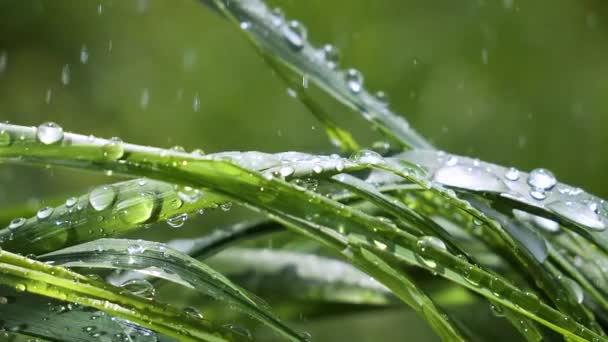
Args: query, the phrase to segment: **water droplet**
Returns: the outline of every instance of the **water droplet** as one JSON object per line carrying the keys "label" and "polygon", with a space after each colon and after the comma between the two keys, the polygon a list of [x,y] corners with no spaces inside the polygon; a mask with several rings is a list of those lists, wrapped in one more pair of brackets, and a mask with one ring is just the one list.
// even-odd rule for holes
{"label": "water droplet", "polygon": [[143,88],[140,97],[140,107],[144,110],[146,110],[148,107],[150,100],[150,92],[148,88]]}
{"label": "water droplet", "polygon": [[540,168],[532,171],[529,175],[527,181],[528,185],[533,188],[538,190],[545,191],[550,190],[556,185],[557,181],[555,177],[551,171],[544,169]]}
{"label": "water droplet", "polygon": [[132,244],[127,247],[127,250],[128,254],[140,254],[144,252],[146,248],[141,245],[137,244]]}
{"label": "water droplet", "polygon": [[188,316],[197,319],[204,319],[204,318],[203,314],[199,312],[196,308],[190,306],[183,309],[184,313]]}
{"label": "water droplet", "polygon": [[117,191],[114,187],[109,185],[107,185],[98,187],[91,191],[89,195],[89,204],[97,211],[101,211],[109,207],[114,201],[117,195]]}
{"label": "water droplet", "polygon": [[67,208],[71,208],[77,203],[78,199],[75,197],[71,197],[66,200],[65,205]]}
{"label": "water droplet", "polygon": [[546,192],[538,189],[534,189],[534,188],[530,190],[530,196],[535,199],[541,201],[547,198]]}
{"label": "water droplet", "polygon": [[220,205],[221,210],[226,211],[230,211],[232,207],[232,202],[225,202]]}
{"label": "water droplet", "polygon": [[289,166],[284,166],[279,169],[279,173],[281,177],[288,177],[294,174],[295,173],[295,169],[293,167]]}
{"label": "water droplet", "polygon": [[273,8],[271,12],[271,21],[274,26],[278,27],[282,25],[283,25],[284,19],[284,13],[281,8]]}
{"label": "water droplet", "polygon": [[337,68],[339,62],[340,56],[340,54],[339,49],[334,46],[330,44],[326,44],[321,48],[322,57],[326,64],[330,69],[334,69]]}
{"label": "water droplet", "polygon": [[44,220],[50,217],[54,210],[54,208],[49,206],[45,207],[44,207],[39,210],[38,211],[36,215],[39,221],[40,220]]}
{"label": "water droplet", "polygon": [[86,64],[88,61],[89,57],[89,53],[87,48],[86,45],[82,45],[80,52],[80,61],[82,64]]}
{"label": "water droplet", "polygon": [[502,180],[497,176],[484,168],[472,166],[468,167],[464,165],[456,165],[452,166],[448,166],[438,169],[433,176],[434,181],[447,186],[475,191],[492,192],[502,193],[509,190]]}
{"label": "water droplet", "polygon": [[253,336],[251,332],[245,327],[234,324],[226,324],[224,326],[233,332],[241,336],[240,339],[244,338],[248,340],[252,340]]}
{"label": "water droplet", "polygon": [[355,152],[348,158],[351,160],[358,163],[369,164],[380,164],[384,163],[384,160],[381,155],[374,151],[368,150],[362,150]]}
{"label": "water droplet", "polygon": [[22,292],[26,291],[27,288],[25,284],[22,284],[20,283],[15,285],[15,290],[18,292]]}
{"label": "water droplet", "polygon": [[579,283],[572,279],[567,277],[566,276],[563,280],[566,284],[567,286],[570,290],[574,298],[578,304],[582,303],[584,299],[584,292],[582,288]]}
{"label": "water droplet", "polygon": [[1,51],[0,54],[0,74],[4,73],[7,67],[8,61],[8,55],[6,51]]}
{"label": "water droplet", "polygon": [[322,166],[317,164],[318,165],[314,165],[312,169],[314,173],[319,174],[323,172],[323,168]]}
{"label": "water droplet", "polygon": [[290,21],[287,25],[283,25],[281,30],[283,36],[293,48],[298,50],[302,49],[307,38],[307,32],[305,27],[300,22],[293,20],[295,21]]}
{"label": "water droplet", "polygon": [[363,76],[358,70],[354,69],[351,68],[346,71],[345,76],[345,80],[350,91],[354,93],[358,93],[362,90],[364,81]]}
{"label": "water droplet", "polygon": [[198,93],[196,93],[193,99],[193,102],[192,107],[195,112],[197,112],[200,110],[201,102],[200,97]]}
{"label": "water droplet", "polygon": [[483,276],[480,270],[477,266],[467,265],[464,270],[465,280],[472,285],[477,286],[478,286]]}
{"label": "water droplet", "polygon": [[51,122],[47,122],[40,125],[37,130],[37,137],[40,142],[47,145],[53,144],[59,142],[63,139],[64,135],[62,127],[61,127],[55,123]]}
{"label": "water droplet", "polygon": [[12,220],[9,224],[8,228],[9,230],[13,230],[17,229],[21,227],[25,224],[27,220],[25,218],[19,217],[21,218],[16,218]]}
{"label": "water droplet", "polygon": [[597,213],[593,211],[585,204],[577,201],[556,201],[551,203],[547,204],[547,208],[551,210],[552,212],[573,222],[594,230],[606,230],[606,225]]}
{"label": "water droplet", "polygon": [[183,213],[171,217],[166,220],[167,223],[170,227],[175,228],[179,228],[183,226],[187,220],[188,219],[188,215],[187,213]]}
{"label": "water droplet", "polygon": [[61,81],[64,86],[66,86],[70,83],[71,75],[70,66],[69,64],[65,64],[62,69],[61,76]]}
{"label": "water droplet", "polygon": [[134,225],[143,223],[150,219],[154,210],[156,201],[154,193],[148,192],[142,192],[139,196],[127,199],[120,202],[116,205],[116,210],[118,213],[120,219],[127,224]]}
{"label": "water droplet", "polygon": [[0,147],[5,147],[10,145],[11,143],[12,142],[10,133],[5,130],[0,130]]}
{"label": "water droplet", "polygon": [[507,180],[512,181],[517,181],[520,177],[520,173],[518,169],[512,167],[506,170],[504,175]]}
{"label": "water droplet", "polygon": [[124,150],[121,138],[113,137],[102,147],[102,151],[104,159],[112,160],[116,160],[121,158],[124,154]]}
{"label": "water droplet", "polygon": [[374,96],[382,105],[387,106],[389,103],[389,99],[387,94],[383,91],[377,91],[374,95]]}
{"label": "water droplet", "polygon": [[177,193],[178,197],[185,202],[190,203],[194,203],[196,202],[202,197],[203,193],[198,189],[193,188],[188,186],[182,186]]}
{"label": "water droplet", "polygon": [[241,22],[239,26],[240,26],[240,28],[244,30],[248,30],[250,29],[252,25],[251,22],[247,21],[242,21],[244,22]]}
{"label": "water droplet", "polygon": [[417,246],[421,254],[420,257],[426,266],[432,268],[436,268],[437,266],[436,262],[431,258],[427,256],[429,248],[434,249],[445,250],[447,249],[445,243],[440,239],[436,237],[432,236],[423,236],[417,240]]}
{"label": "water droplet", "polygon": [[155,296],[155,289],[153,285],[148,281],[144,279],[132,279],[124,282],[119,286],[133,294],[144,298],[151,299]]}
{"label": "water droplet", "polygon": [[446,166],[454,166],[459,163],[457,162],[459,161],[458,157],[452,155],[450,156],[449,156],[445,163]]}

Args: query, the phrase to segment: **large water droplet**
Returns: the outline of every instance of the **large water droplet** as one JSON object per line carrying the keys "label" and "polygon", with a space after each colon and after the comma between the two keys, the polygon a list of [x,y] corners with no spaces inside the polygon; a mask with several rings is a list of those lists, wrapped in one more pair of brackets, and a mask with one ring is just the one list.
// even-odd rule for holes
{"label": "large water droplet", "polygon": [[368,150],[361,150],[356,152],[355,152],[348,158],[351,160],[358,163],[369,164],[380,164],[384,163],[384,160],[382,156],[378,153],[374,151]]}
{"label": "large water droplet", "polygon": [[556,185],[557,181],[555,177],[551,171],[544,169],[540,168],[532,171],[529,175],[527,181],[528,185],[533,188],[538,190],[545,191],[550,190]]}
{"label": "large water droplet", "polygon": [[573,222],[594,230],[605,230],[606,226],[600,216],[594,211],[589,208],[586,204],[576,201],[558,201],[547,204],[547,208],[556,214],[565,218]]}
{"label": "large water droplet", "polygon": [[55,123],[51,122],[47,122],[40,125],[37,130],[37,137],[40,142],[47,145],[52,144],[59,142],[63,139],[64,135],[62,127],[61,127]]}
{"label": "large water droplet", "polygon": [[502,193],[509,190],[502,180],[496,175],[481,167],[458,165],[443,167],[437,170],[434,175],[434,180],[444,185],[457,188],[477,191]]}
{"label": "large water droplet", "polygon": [[0,147],[5,147],[10,145],[12,141],[11,134],[5,130],[0,130]]}
{"label": "large water droplet", "polygon": [[105,209],[109,207],[114,201],[117,195],[116,189],[113,186],[107,185],[98,187],[91,191],[89,195],[89,203],[96,211],[100,211]]}
{"label": "large water droplet", "polygon": [[296,21],[291,21],[282,27],[282,34],[283,36],[293,48],[298,50],[302,49],[307,38],[307,33],[306,29],[300,22]]}
{"label": "large water droplet", "polygon": [[582,288],[579,284],[579,283],[570,278],[565,278],[563,279],[567,286],[570,290],[577,303],[580,304],[583,302],[584,298],[584,292]]}
{"label": "large water droplet", "polygon": [[103,157],[109,160],[116,160],[120,158],[124,155],[124,150],[121,138],[113,137],[105,144],[102,148]]}
{"label": "large water droplet", "polygon": [[150,219],[154,210],[156,198],[154,194],[150,192],[142,192],[140,196],[127,199],[118,203],[116,207],[119,217],[125,223],[133,225],[143,223]]}
{"label": "large water droplet", "polygon": [[363,86],[364,79],[362,74],[358,70],[354,69],[351,68],[346,71],[345,76],[345,80],[350,91],[354,93],[358,93],[362,90]]}

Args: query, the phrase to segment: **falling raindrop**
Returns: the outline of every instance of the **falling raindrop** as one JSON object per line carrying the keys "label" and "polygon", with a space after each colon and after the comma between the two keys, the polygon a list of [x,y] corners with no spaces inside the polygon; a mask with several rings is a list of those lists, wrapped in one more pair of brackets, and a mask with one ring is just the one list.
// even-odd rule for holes
{"label": "falling raindrop", "polygon": [[62,127],[52,122],[47,122],[40,125],[37,130],[37,137],[40,142],[46,145],[54,144],[61,141],[64,135]]}
{"label": "falling raindrop", "polygon": [[65,64],[62,69],[61,76],[61,83],[65,86],[66,86],[70,83],[71,77],[70,65],[69,64]]}
{"label": "falling raindrop", "polygon": [[198,112],[200,109],[201,102],[200,97],[198,92],[194,95],[192,107],[195,112]]}
{"label": "falling raindrop", "polygon": [[148,88],[143,88],[140,97],[140,107],[144,110],[146,110],[148,107],[150,100],[150,92]]}
{"label": "falling raindrop", "polygon": [[89,195],[89,204],[97,211],[101,211],[109,207],[114,201],[116,199],[117,193],[116,189],[110,185],[105,185],[95,188]]}
{"label": "falling raindrop", "polygon": [[50,88],[48,88],[45,94],[45,103],[49,105],[52,99],[52,89]]}
{"label": "falling raindrop", "polygon": [[87,48],[86,45],[82,45],[80,52],[80,62],[83,64],[87,64],[89,57],[89,53]]}
{"label": "falling raindrop", "polygon": [[1,51],[0,54],[0,74],[4,73],[7,67],[8,61],[8,55],[6,51]]}
{"label": "falling raindrop", "polygon": [[281,29],[283,36],[287,41],[294,49],[301,50],[304,46],[304,44],[307,38],[307,32],[305,27],[299,22],[294,20],[295,21],[290,21],[287,25],[283,25]]}
{"label": "falling raindrop", "polygon": [[357,70],[352,68],[347,70],[345,76],[345,80],[350,91],[354,93],[358,93],[362,90],[363,86],[363,75]]}

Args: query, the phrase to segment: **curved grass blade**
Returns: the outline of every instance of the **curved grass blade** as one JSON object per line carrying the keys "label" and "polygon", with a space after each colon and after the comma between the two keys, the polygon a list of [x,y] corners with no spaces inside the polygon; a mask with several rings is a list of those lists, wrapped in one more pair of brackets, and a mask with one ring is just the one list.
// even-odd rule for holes
{"label": "curved grass blade", "polygon": [[125,292],[125,291],[59,267],[52,266],[4,251],[0,251],[0,285],[11,287],[20,292],[25,292],[44,296],[63,301],[75,303],[100,310],[112,315],[131,321],[149,329],[174,337],[181,341],[226,341],[221,332],[207,322],[200,320],[196,320],[168,305],[162,305]]}
{"label": "curved grass blade", "polygon": [[404,118],[392,112],[386,103],[367,92],[363,86],[363,80],[358,71],[351,69],[344,71],[336,70],[337,62],[328,56],[327,48],[315,48],[307,41],[305,29],[300,23],[285,20],[279,9],[271,11],[262,0],[212,0],[215,7],[240,28],[263,55],[269,58],[279,60],[296,72],[309,79],[345,105],[359,112],[363,118],[374,124],[383,133],[406,148],[431,148],[430,144],[425,139],[412,129]]}
{"label": "curved grass blade", "polygon": [[47,341],[66,342],[76,342],[94,339],[106,342],[121,340],[126,340],[134,342],[173,342],[177,340],[159,334],[128,321],[109,315],[104,312],[79,305],[50,299],[42,296],[38,296],[27,293],[20,293],[11,288],[0,287],[1,298],[0,315],[4,329]]}
{"label": "curved grass blade", "polygon": [[54,208],[46,207],[47,212],[43,217],[39,214],[29,218],[17,218],[5,229],[0,231],[0,241],[3,248],[12,251],[18,251],[25,254],[39,254],[107,236],[120,236],[131,232],[146,224],[178,217],[208,208],[214,208],[228,199],[216,194],[187,187],[176,187],[172,184],[146,179],[139,179],[96,187],[86,195],[68,198],[63,205]]}
{"label": "curved grass blade", "polygon": [[[333,249],[340,251],[354,263],[347,248],[358,248],[363,244],[384,253],[387,245],[395,245],[399,253],[388,254],[398,262],[404,262],[421,267],[429,267],[416,256],[425,255],[426,251],[417,248],[417,239],[385,221],[371,217],[359,211],[304,189],[300,189],[275,177],[266,177],[225,160],[194,158],[187,154],[165,152],[161,154],[158,149],[127,144],[120,145],[122,153],[109,160],[104,154],[104,146],[108,141],[95,138],[92,145],[80,140],[78,148],[68,145],[47,147],[32,141],[26,134],[25,142],[0,149],[0,156],[9,161],[11,156],[18,157],[20,161],[88,168],[100,170],[111,169],[116,172],[142,176],[152,176],[157,179],[198,187],[208,187],[221,194],[239,200],[250,207],[263,212],[271,218]],[[573,321],[570,317],[555,310],[510,284],[506,280],[498,278],[449,253],[442,252],[438,263],[446,270],[440,275],[467,287],[575,340],[595,339],[604,340],[601,336]],[[483,287],[473,286],[466,279],[471,275],[482,278]],[[507,291],[501,295],[497,295],[489,289],[491,278],[494,287],[501,286]],[[12,133],[19,131],[32,134],[34,131],[4,124]],[[68,135],[71,143],[82,136]],[[458,203],[457,198],[445,194],[446,198]],[[415,179],[412,174],[401,172],[408,179]],[[380,246],[369,242],[370,238],[375,241],[380,241]],[[363,233],[353,241],[345,236],[355,237]],[[467,212],[475,212],[471,206]]]}
{"label": "curved grass blade", "polygon": [[67,267],[80,267],[103,268],[133,270],[149,275],[175,282],[204,293],[218,300],[227,302],[270,327],[288,339],[294,341],[302,341],[306,339],[287,326],[271,313],[268,306],[233,283],[228,279],[205,264],[182,253],[176,251],[160,243],[138,240],[116,239],[101,239],[42,255],[40,259]]}

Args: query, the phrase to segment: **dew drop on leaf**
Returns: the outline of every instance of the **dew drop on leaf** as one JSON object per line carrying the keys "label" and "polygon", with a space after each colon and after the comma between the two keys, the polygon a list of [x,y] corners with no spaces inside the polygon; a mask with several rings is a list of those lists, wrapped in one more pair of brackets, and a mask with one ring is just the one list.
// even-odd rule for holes
{"label": "dew drop on leaf", "polygon": [[10,145],[12,141],[10,133],[5,130],[0,130],[0,147],[5,147]]}
{"label": "dew drop on leaf", "polygon": [[358,94],[363,89],[363,85],[364,79],[362,74],[358,70],[354,69],[351,68],[346,71],[345,76],[345,80],[349,89],[352,93]]}
{"label": "dew drop on leaf", "polygon": [[17,229],[21,227],[26,223],[26,219],[22,217],[18,218],[16,218],[12,220],[9,224],[8,228],[11,230],[13,230]]}
{"label": "dew drop on leaf", "polygon": [[150,192],[142,192],[139,196],[127,199],[120,202],[115,207],[119,217],[125,223],[132,225],[144,223],[151,217],[155,207],[155,195]]}
{"label": "dew drop on leaf", "polygon": [[96,188],[89,193],[89,203],[96,211],[100,211],[105,209],[109,207],[114,201],[117,195],[116,189],[112,186],[108,185],[104,185]]}
{"label": "dew drop on leaf", "polygon": [[298,50],[302,49],[307,38],[307,32],[305,27],[300,22],[293,20],[295,21],[290,21],[287,25],[283,25],[281,29],[283,37],[285,38],[292,48]]}
{"label": "dew drop on leaf", "polygon": [[187,213],[183,213],[171,217],[166,220],[167,223],[170,227],[175,228],[179,228],[183,226],[187,220],[188,219],[188,215]]}
{"label": "dew drop on leaf", "polygon": [[551,171],[544,169],[540,168],[532,171],[529,173],[527,181],[528,185],[533,188],[542,191],[547,191],[552,189],[556,185],[557,181],[555,177]]}
{"label": "dew drop on leaf", "polygon": [[53,144],[59,142],[63,139],[64,135],[62,127],[61,127],[55,123],[51,122],[47,122],[40,125],[37,130],[37,139],[42,143],[46,145]]}
{"label": "dew drop on leaf", "polygon": [[36,216],[38,220],[44,220],[50,217],[52,214],[54,210],[54,208],[49,206],[47,206],[42,208],[37,212]]}
{"label": "dew drop on leaf", "polygon": [[113,137],[102,147],[102,151],[104,159],[112,160],[116,160],[121,158],[124,154],[124,149],[122,145],[122,140],[117,137]]}

